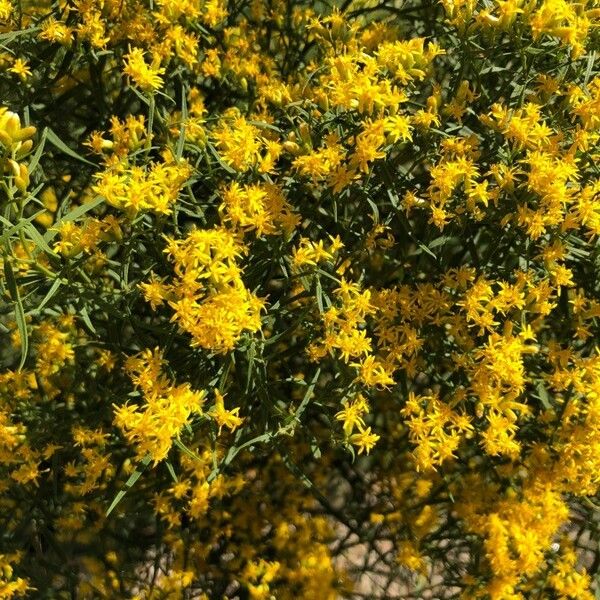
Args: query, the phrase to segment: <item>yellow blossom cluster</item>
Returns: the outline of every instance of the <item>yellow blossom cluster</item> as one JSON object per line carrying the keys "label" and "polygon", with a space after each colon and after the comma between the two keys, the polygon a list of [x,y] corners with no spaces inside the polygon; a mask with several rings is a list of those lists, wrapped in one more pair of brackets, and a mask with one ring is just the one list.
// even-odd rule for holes
{"label": "yellow blossom cluster", "polygon": [[590,30],[598,16],[596,4],[592,1],[576,2],[569,2],[565,0],[545,0],[541,2],[528,2],[524,0],[496,0],[484,7],[474,0],[442,0],[446,14],[451,23],[461,29],[476,28],[505,31],[522,23],[530,29],[533,39],[537,41],[541,36],[549,36],[559,39],[562,44],[571,47],[576,57],[581,55],[585,50],[585,44]]}
{"label": "yellow blossom cluster", "polygon": [[124,210],[129,216],[133,217],[141,211],[153,211],[160,214],[169,214],[172,210],[171,205],[176,202],[178,193],[190,175],[190,169],[188,164],[162,163],[153,164],[147,169],[137,166],[129,166],[119,162],[114,168],[104,171],[98,175],[98,180],[93,190],[112,206]]}
{"label": "yellow blossom cluster", "polygon": [[182,240],[168,238],[165,251],[174,263],[175,278],[171,284],[156,282],[141,284],[146,298],[156,306],[166,300],[174,312],[172,319],[185,331],[192,335],[191,344],[220,353],[232,350],[244,331],[255,332],[261,328],[261,313],[265,302],[250,292],[244,285],[241,277],[242,271],[237,259],[244,253],[244,246],[235,234],[223,228],[215,228],[211,230],[195,230]]}
{"label": "yellow blossom cluster", "polygon": [[264,186],[252,185],[241,187],[238,183],[233,183],[223,191],[223,202],[220,208],[224,221],[230,224],[234,228],[244,230],[255,230],[257,236],[286,232],[290,234],[298,224],[298,217],[294,212],[280,190],[273,184],[268,184]]}
{"label": "yellow blossom cluster", "polygon": [[170,449],[173,437],[178,435],[182,427],[190,422],[192,415],[201,413],[205,394],[191,389],[188,385],[172,386],[162,372],[163,361],[157,350],[153,352],[147,350],[138,357],[130,357],[125,366],[134,384],[142,393],[145,403],[141,408],[132,404],[121,404],[115,411],[115,425],[121,429],[129,442],[135,447],[138,457],[143,458],[148,454],[155,463],[164,459]]}
{"label": "yellow blossom cluster", "polygon": [[415,446],[414,455],[417,470],[428,469],[440,465],[447,459],[454,456],[462,439],[473,427],[468,416],[459,414],[434,396],[416,396],[411,393],[401,413],[406,417],[406,425],[409,431],[409,438]]}

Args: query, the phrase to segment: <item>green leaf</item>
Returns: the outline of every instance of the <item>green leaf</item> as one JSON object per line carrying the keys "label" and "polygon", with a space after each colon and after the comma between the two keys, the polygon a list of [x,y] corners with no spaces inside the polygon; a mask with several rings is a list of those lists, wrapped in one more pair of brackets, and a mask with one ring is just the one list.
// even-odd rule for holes
{"label": "green leaf", "polygon": [[49,255],[54,256],[58,256],[52,248],[48,244],[42,235],[35,227],[31,222],[27,221],[23,223],[23,228],[27,233],[29,238],[36,246],[40,250]]}
{"label": "green leaf", "polygon": [[60,286],[63,282],[60,278],[56,278],[53,282],[50,288],[41,302],[36,308],[28,312],[28,314],[39,314],[46,305],[55,294]]}
{"label": "green leaf", "polygon": [[323,293],[321,283],[319,278],[317,276],[316,281],[316,291],[315,289],[316,295],[317,305],[320,313],[324,313],[323,298]]}
{"label": "green leaf", "polygon": [[21,345],[21,358],[18,370],[21,371],[25,363],[28,352],[28,334],[25,315],[17,284],[12,267],[7,257],[4,257],[4,273],[9,293],[14,303],[15,314],[15,318],[20,337]]}
{"label": "green leaf", "polygon": [[595,64],[595,60],[596,56],[595,51],[592,51],[588,57],[588,60],[584,78],[584,86],[588,86],[587,85],[589,81]]}
{"label": "green leaf", "polygon": [[551,406],[548,393],[545,387],[541,381],[537,386],[538,396],[544,407],[547,410],[551,408]]}
{"label": "green leaf", "polygon": [[431,251],[430,248],[421,242],[415,240],[418,247],[424,252],[436,260],[437,260],[437,258],[436,254]]}
{"label": "green leaf", "polygon": [[[230,464],[240,451],[248,447],[271,440],[275,436],[270,433],[264,433],[264,434],[254,437],[238,446],[234,444],[229,449],[225,457],[220,465],[215,465],[207,479],[209,483],[217,477],[221,471],[221,468]],[[241,433],[241,430],[238,430],[238,437]],[[239,437],[235,438],[239,440]]]}
{"label": "green leaf", "polygon": [[38,165],[44,149],[47,136],[47,127],[43,131],[35,152],[32,157],[29,163],[28,168],[30,174],[34,172]]}
{"label": "green leaf", "polygon": [[227,172],[231,174],[236,174],[237,172],[233,168],[226,164],[224,160],[221,157],[216,149],[211,143],[207,142],[206,146],[210,151],[218,162],[221,167]]}
{"label": "green leaf", "polygon": [[11,236],[18,233],[25,227],[27,223],[31,223],[36,217],[44,213],[46,209],[42,209],[26,219],[21,219],[18,223],[14,225],[8,220],[0,215],[0,222],[4,223],[7,228],[0,237],[0,244],[4,244]]}
{"label": "green leaf", "polygon": [[135,86],[129,86],[128,89],[135,93],[136,96],[148,107],[150,103],[149,99],[136,89]]}
{"label": "green leaf", "polygon": [[190,449],[178,439],[176,437],[173,441],[174,445],[187,455],[195,460],[201,461],[202,460],[198,454],[197,454]]}
{"label": "green leaf", "polygon": [[249,346],[246,356],[248,365],[247,370],[245,393],[248,393],[251,383],[254,363],[256,356],[256,350],[255,343],[256,342],[252,341]]}
{"label": "green leaf", "polygon": [[170,475],[174,482],[174,483],[178,483],[178,479],[176,474],[172,465],[169,461],[165,461],[165,464]]}
{"label": "green leaf", "polygon": [[316,371],[310,383],[298,408],[295,412],[294,416],[297,422],[305,410],[311,398],[319,378],[321,371],[320,366]]}
{"label": "green leaf", "polygon": [[186,96],[184,87],[182,84],[182,96],[181,119],[179,136],[178,138],[176,148],[176,157],[179,161],[182,157],[184,148],[185,140],[186,126],[186,122],[188,118],[188,113]]}
{"label": "green leaf", "polygon": [[0,34],[0,42],[4,44],[8,44],[18,37],[34,33],[40,30],[40,27],[29,27],[31,28],[16,31],[12,31],[5,33]]}
{"label": "green leaf", "polygon": [[278,127],[272,124],[263,121],[259,121],[249,120],[248,123],[255,126],[259,128],[268,129],[272,130],[278,133],[281,133],[281,129]]}
{"label": "green leaf", "polygon": [[88,328],[93,334],[97,333],[89,317],[89,315],[86,307],[85,306],[80,310],[80,314],[82,319]]}
{"label": "green leaf", "polygon": [[53,131],[53,130],[47,127],[45,130],[45,135],[47,140],[59,150],[65,154],[90,166],[97,167],[97,165],[90,161],[84,158],[64,143]]}
{"label": "green leaf", "polygon": [[313,456],[315,459],[319,459],[321,456],[321,451],[319,447],[315,438],[314,437],[311,441],[310,446],[311,452]]}
{"label": "green leaf", "polygon": [[449,236],[440,236],[432,241],[432,242],[427,245],[430,250],[440,246],[442,246],[446,244],[450,238]]}
{"label": "green leaf", "polygon": [[126,494],[128,490],[132,488],[149,464],[151,460],[150,454],[143,458],[140,464],[141,464],[141,468],[135,470],[131,475],[124,485],[123,489],[119,491],[113,500],[106,512],[106,516],[109,516],[110,514],[119,503]]}
{"label": "green leaf", "polygon": [[376,204],[368,197],[366,197],[366,199],[372,210],[372,216],[374,225],[378,224],[380,220],[379,210]]}

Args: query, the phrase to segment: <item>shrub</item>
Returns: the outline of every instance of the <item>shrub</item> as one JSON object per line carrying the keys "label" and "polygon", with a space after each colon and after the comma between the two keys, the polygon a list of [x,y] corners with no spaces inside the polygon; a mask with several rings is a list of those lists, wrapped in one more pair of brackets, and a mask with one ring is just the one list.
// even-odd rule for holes
{"label": "shrub", "polygon": [[599,36],[600,6],[593,0],[347,0],[342,3],[269,0],[0,0],[0,222],[0,470],[0,598],[274,599],[332,600],[338,598],[593,599],[600,563],[600,355],[596,346],[600,313],[600,181],[598,177],[600,114]]}

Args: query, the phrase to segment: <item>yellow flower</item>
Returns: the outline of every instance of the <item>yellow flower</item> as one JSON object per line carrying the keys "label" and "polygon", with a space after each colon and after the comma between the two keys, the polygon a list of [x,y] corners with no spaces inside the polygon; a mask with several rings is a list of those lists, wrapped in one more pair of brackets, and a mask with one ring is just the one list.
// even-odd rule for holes
{"label": "yellow flower", "polygon": [[161,76],[165,73],[165,68],[158,67],[158,63],[155,59],[150,67],[145,61],[143,51],[139,48],[133,48],[124,58],[125,64],[123,72],[131,78],[143,91],[150,92],[154,92],[162,87],[163,81]]}
{"label": "yellow flower", "polygon": [[169,288],[165,285],[152,273],[150,283],[142,283],[138,285],[142,290],[146,301],[150,303],[152,310],[154,310],[165,301],[168,296]]}
{"label": "yellow flower", "polygon": [[224,398],[218,389],[214,389],[215,400],[215,404],[208,414],[215,420],[219,427],[219,434],[223,426],[227,427],[232,432],[241,425],[244,419],[238,415],[240,409],[239,407],[229,410],[225,409],[224,404]]}
{"label": "yellow flower", "polygon": [[371,432],[371,427],[367,427],[366,429],[359,425],[358,428],[360,432],[351,435],[349,439],[352,444],[357,446],[359,455],[363,453],[369,454],[371,449],[375,446],[380,437],[380,436]]}
{"label": "yellow flower", "polygon": [[26,60],[19,58],[14,61],[12,68],[7,69],[12,73],[16,74],[22,81],[24,81],[33,74]]}
{"label": "yellow flower", "polygon": [[178,436],[182,428],[189,423],[194,414],[201,414],[206,392],[192,390],[189,384],[176,385],[163,374],[162,367],[164,360],[158,348],[153,351],[147,350],[128,359],[126,368],[133,383],[141,389],[145,403],[139,405],[123,404],[119,406],[114,405],[114,423],[121,430],[127,441],[135,447],[139,460],[149,455],[155,464],[165,459],[171,447],[173,437]]}
{"label": "yellow flower", "polygon": [[9,19],[14,10],[12,5],[11,0],[0,0],[0,20],[4,21]]}

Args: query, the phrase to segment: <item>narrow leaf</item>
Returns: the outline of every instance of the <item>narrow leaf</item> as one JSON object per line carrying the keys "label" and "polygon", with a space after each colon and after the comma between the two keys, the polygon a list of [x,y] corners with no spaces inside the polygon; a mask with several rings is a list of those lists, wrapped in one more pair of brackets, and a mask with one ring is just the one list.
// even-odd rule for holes
{"label": "narrow leaf", "polygon": [[59,150],[65,154],[82,162],[91,166],[96,167],[98,166],[90,161],[84,158],[68,146],[54,133],[52,129],[46,127],[46,139]]}
{"label": "narrow leaf", "polygon": [[59,277],[53,281],[53,282],[50,288],[41,302],[35,309],[29,312],[29,314],[39,314],[46,305],[59,289],[60,285],[62,285],[62,281]]}
{"label": "narrow leaf", "polygon": [[147,455],[141,462],[141,468],[135,470],[131,475],[124,485],[123,489],[119,491],[113,500],[106,512],[106,516],[109,516],[110,514],[119,503],[126,494],[128,490],[132,488],[148,465],[151,459],[150,455]]}
{"label": "narrow leaf", "polygon": [[14,303],[15,313],[15,318],[20,337],[21,345],[21,358],[18,370],[21,371],[25,363],[28,352],[28,335],[25,315],[18,288],[12,267],[7,257],[4,257],[4,272],[9,293]]}

